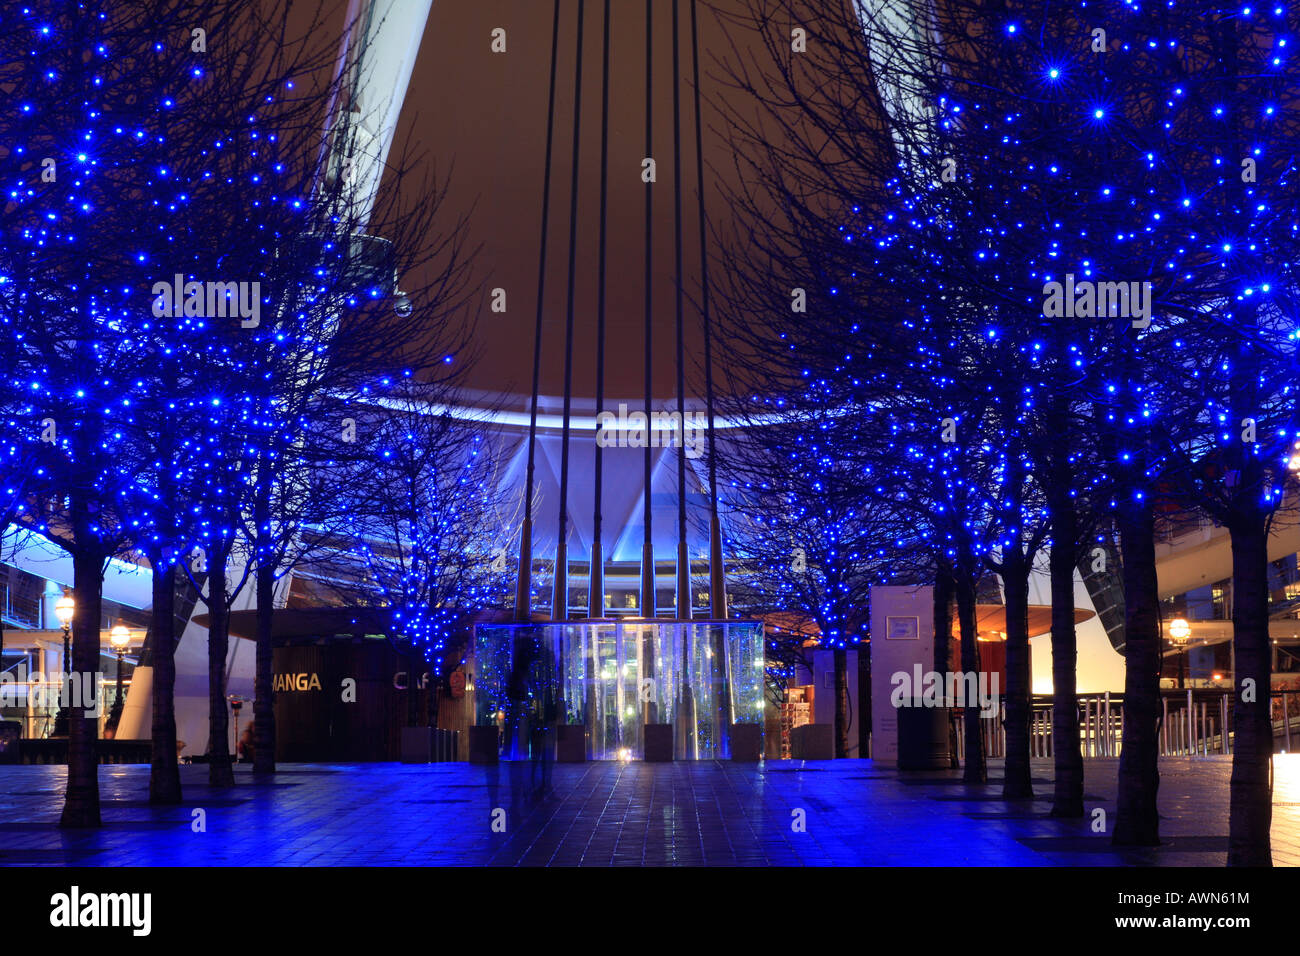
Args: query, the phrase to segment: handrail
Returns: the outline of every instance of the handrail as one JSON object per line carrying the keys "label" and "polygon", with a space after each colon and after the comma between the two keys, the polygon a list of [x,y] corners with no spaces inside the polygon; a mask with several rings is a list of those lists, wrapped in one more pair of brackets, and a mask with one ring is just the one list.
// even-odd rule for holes
{"label": "handrail", "polygon": [[[1162,689],[1159,693],[1161,708],[1159,743],[1161,756],[1208,756],[1212,754],[1232,754],[1234,743],[1232,689],[1218,688]],[[1123,693],[1078,694],[1080,744],[1085,758],[1118,756],[1123,746]],[[1275,748],[1284,753],[1293,753],[1293,744],[1300,747],[1300,689],[1281,688],[1269,691]],[[1030,709],[1031,757],[1051,757],[1053,749],[1054,695],[1031,694]],[[979,718],[986,721],[984,737],[990,757],[1005,756],[1006,695],[998,695],[996,716]],[[964,745],[964,709],[954,707],[959,751]]]}

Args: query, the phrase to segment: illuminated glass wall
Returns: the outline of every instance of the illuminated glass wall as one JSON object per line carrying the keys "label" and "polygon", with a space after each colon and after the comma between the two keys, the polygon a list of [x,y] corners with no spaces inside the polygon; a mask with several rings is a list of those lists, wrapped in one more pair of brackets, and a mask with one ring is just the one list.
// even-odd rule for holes
{"label": "illuminated glass wall", "polygon": [[551,722],[584,725],[588,759],[638,759],[644,756],[644,725],[673,725],[675,759],[730,758],[729,733],[731,723],[763,723],[763,634],[761,622],[586,621],[570,623],[478,626],[475,645],[475,724],[495,724],[502,729],[503,755],[510,760],[526,758],[535,728]]}

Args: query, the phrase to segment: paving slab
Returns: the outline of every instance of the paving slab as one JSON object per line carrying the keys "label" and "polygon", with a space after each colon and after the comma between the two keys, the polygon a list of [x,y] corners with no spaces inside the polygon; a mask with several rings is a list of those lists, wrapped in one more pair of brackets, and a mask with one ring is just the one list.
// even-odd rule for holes
{"label": "paving slab", "polygon": [[[540,792],[541,770],[528,764],[410,764],[281,765],[273,780],[258,779],[239,766],[234,789],[208,787],[205,766],[182,766],[183,804],[158,808],[147,803],[149,767],[122,765],[100,767],[103,828],[93,831],[58,830],[66,770],[57,766],[0,766],[0,865],[195,866],[261,865],[748,866],[776,865],[1167,866],[1223,865],[1226,860],[1230,757],[1162,759],[1160,801],[1163,847],[1119,850],[1110,845],[1109,828],[1114,823],[1117,759],[1090,759],[1085,763],[1086,818],[1066,821],[1050,817],[1051,761],[1033,761],[1035,800],[1001,801],[1000,762],[991,760],[988,785],[960,786],[959,773],[903,774],[865,760],[806,762],[596,762],[553,765],[550,792]],[[1273,840],[1276,866],[1300,866],[1300,754],[1275,757]],[[1094,832],[1097,809],[1105,811],[1105,832]]]}

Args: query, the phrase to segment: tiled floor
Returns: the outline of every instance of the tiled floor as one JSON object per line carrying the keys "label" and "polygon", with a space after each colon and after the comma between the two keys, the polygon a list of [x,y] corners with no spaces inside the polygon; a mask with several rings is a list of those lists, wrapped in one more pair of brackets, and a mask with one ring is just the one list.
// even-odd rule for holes
{"label": "tiled floor", "polygon": [[[1034,762],[1035,790],[1046,799],[1011,805],[999,799],[1000,784],[970,789],[948,774],[906,775],[874,767],[871,761],[800,762],[555,765],[552,796],[532,800],[529,764],[505,764],[493,769],[462,764],[404,765],[285,765],[272,782],[257,782],[239,767],[240,785],[231,791],[208,788],[204,767],[182,767],[186,805],[152,809],[147,803],[147,766],[103,766],[100,773],[104,828],[87,833],[57,830],[65,769],[39,766],[0,767],[0,864],[57,865],[767,865],[1219,865],[1225,861],[1230,757],[1163,760],[1160,798],[1166,847],[1117,853],[1088,820],[1061,821],[1049,819],[1051,761]],[[1276,865],[1300,865],[1300,755],[1277,757],[1272,849]],[[1087,808],[1103,808],[1113,824],[1116,761],[1098,759],[1086,762]]]}

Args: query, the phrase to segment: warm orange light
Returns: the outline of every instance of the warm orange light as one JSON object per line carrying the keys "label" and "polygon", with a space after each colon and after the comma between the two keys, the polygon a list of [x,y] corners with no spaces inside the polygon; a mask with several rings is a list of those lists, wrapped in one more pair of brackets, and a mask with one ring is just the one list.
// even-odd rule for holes
{"label": "warm orange light", "polygon": [[69,626],[74,615],[75,605],[72,597],[65,591],[63,596],[56,602],[55,609],[55,614],[61,625],[65,628]]}

